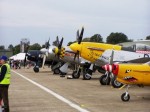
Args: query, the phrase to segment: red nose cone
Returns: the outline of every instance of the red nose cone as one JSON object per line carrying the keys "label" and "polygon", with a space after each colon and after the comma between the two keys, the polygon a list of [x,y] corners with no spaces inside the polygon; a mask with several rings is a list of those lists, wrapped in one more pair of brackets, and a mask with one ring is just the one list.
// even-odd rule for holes
{"label": "red nose cone", "polygon": [[113,68],[112,72],[114,75],[118,75],[119,67],[119,66],[120,65],[116,64],[111,65],[113,66]]}

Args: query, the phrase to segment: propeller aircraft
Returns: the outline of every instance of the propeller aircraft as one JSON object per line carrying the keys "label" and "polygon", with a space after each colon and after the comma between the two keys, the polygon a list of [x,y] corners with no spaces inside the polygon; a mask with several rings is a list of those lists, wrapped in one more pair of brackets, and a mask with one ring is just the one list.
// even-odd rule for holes
{"label": "propeller aircraft", "polygon": [[[33,67],[34,72],[39,72],[39,68],[42,67],[43,69],[45,64],[53,66],[56,65],[57,61],[58,63],[58,59],[56,59],[55,55],[52,51],[52,49],[56,46],[50,46],[49,42],[50,38],[47,43],[46,41],[45,48],[43,48],[40,50],[29,50],[28,52],[28,46],[26,49],[26,53],[24,61],[24,67],[27,60],[30,61],[35,62],[35,64],[34,69]],[[58,41],[60,40],[56,40],[55,45],[57,45],[57,41]]]}
{"label": "propeller aircraft", "polygon": [[[108,65],[112,65],[114,63],[144,63],[150,61],[150,54],[145,54],[134,52],[124,51],[120,51],[108,49],[108,50],[105,51],[102,55],[99,60],[101,63],[101,65],[105,65],[101,67],[106,71],[105,75],[102,75],[99,79],[100,83],[103,85],[108,85],[111,81],[112,86],[116,88],[118,88],[122,86],[124,84],[122,84],[117,81],[116,80],[114,77],[114,75],[112,73],[112,68],[110,67],[113,67]],[[113,61],[112,59],[113,56]]]}
{"label": "propeller aircraft", "polygon": [[[24,67],[25,65],[25,63],[28,61],[36,62],[35,63],[34,69],[33,67],[34,72],[39,72],[39,67],[42,67],[42,63],[44,59],[42,55],[44,55],[38,50],[31,50],[27,52],[25,56],[24,63]],[[50,64],[53,62],[47,58],[47,60],[45,60],[45,64]]]}
{"label": "propeller aircraft", "polygon": [[[121,96],[122,101],[128,101],[130,100],[130,96],[128,92],[129,85],[137,85],[141,87],[146,86],[150,86],[150,57],[148,57],[145,59],[149,62],[143,64],[127,63],[118,63],[117,65],[117,63],[105,65],[103,68],[107,71],[111,71],[118,82],[120,82],[126,85],[126,89],[125,94],[124,92]],[[111,60],[113,60],[115,55],[114,54],[111,58]]]}
{"label": "propeller aircraft", "polygon": [[[62,46],[63,40],[63,38],[62,38],[60,43],[61,44],[57,46],[59,47],[54,48],[53,51],[57,56],[59,58],[65,63],[59,68],[61,76],[65,76],[63,75],[67,74],[68,70],[68,68],[70,65],[73,66],[74,71],[73,71],[72,75],[73,76],[71,77],[76,79],[80,77],[81,69],[81,65],[84,70],[82,71],[84,71],[88,68],[89,68],[90,63],[88,63],[90,62],[78,56],[78,58],[74,58],[76,57],[76,53],[71,50],[70,47],[66,46]],[[84,77],[84,79],[86,79],[89,77]]]}
{"label": "propeller aircraft", "polygon": [[[100,67],[102,67],[105,63],[102,62],[101,57],[102,59],[102,55],[107,49],[111,49],[119,51],[124,50],[122,51],[127,51],[136,52],[139,45],[137,44],[138,45],[133,45],[128,47],[124,47],[120,45],[115,45],[102,43],[86,42],[82,42],[83,35],[84,29],[83,27],[79,36],[79,31],[77,31],[77,38],[78,42],[74,43],[69,46],[76,54],[76,56],[80,56],[89,61],[93,64],[98,65]],[[150,52],[150,48],[149,46],[145,46],[146,49],[144,50],[149,50]],[[88,74],[91,75],[93,74]],[[140,45],[141,47],[141,44]]]}
{"label": "propeller aircraft", "polygon": [[[101,62],[99,62],[99,58],[101,57],[105,50],[109,49],[118,50],[122,50],[126,51],[137,52],[148,51],[150,54],[150,46],[148,46],[144,44],[138,44],[127,47],[123,47],[120,45],[115,45],[102,43],[88,42],[82,42],[84,28],[82,28],[82,30],[80,36],[78,36],[78,42],[74,43],[69,46],[76,54],[77,55],[79,55],[85,59],[90,61],[90,62],[98,64],[96,65],[101,65]],[[140,51],[138,50],[142,47],[145,47],[146,49]],[[78,33],[77,31],[77,36],[78,34],[79,35]],[[139,46],[141,47],[138,47]]]}

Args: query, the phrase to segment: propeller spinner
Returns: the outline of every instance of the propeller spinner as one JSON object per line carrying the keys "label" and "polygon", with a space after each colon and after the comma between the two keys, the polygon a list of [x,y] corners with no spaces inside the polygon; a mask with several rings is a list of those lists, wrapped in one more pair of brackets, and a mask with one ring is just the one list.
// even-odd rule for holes
{"label": "propeller spinner", "polygon": [[57,47],[53,49],[53,51],[59,59],[60,56],[61,58],[64,57],[65,50],[66,49],[62,47],[63,40],[63,36],[60,42]]}
{"label": "propeller spinner", "polygon": [[79,58],[81,49],[81,45],[80,45],[82,41],[84,31],[84,27],[83,26],[80,34],[79,35],[79,30],[77,30],[76,38],[77,42],[78,43],[74,43],[70,45],[70,47],[75,53],[74,60],[75,60],[77,56],[79,62]]}

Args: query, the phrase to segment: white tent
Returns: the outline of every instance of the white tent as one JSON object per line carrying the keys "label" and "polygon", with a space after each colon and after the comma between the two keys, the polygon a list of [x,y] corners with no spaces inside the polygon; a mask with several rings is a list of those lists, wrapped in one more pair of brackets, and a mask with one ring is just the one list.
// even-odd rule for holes
{"label": "white tent", "polygon": [[15,55],[10,57],[9,59],[18,60],[24,60],[25,58],[25,53],[19,53]]}

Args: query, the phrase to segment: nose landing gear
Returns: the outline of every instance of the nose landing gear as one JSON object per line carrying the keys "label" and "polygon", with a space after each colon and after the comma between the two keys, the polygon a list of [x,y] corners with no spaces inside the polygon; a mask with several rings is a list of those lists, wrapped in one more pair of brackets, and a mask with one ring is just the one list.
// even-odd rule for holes
{"label": "nose landing gear", "polygon": [[130,100],[130,96],[128,92],[129,86],[130,85],[127,85],[125,93],[124,92],[121,96],[121,100],[125,102],[129,101]]}

